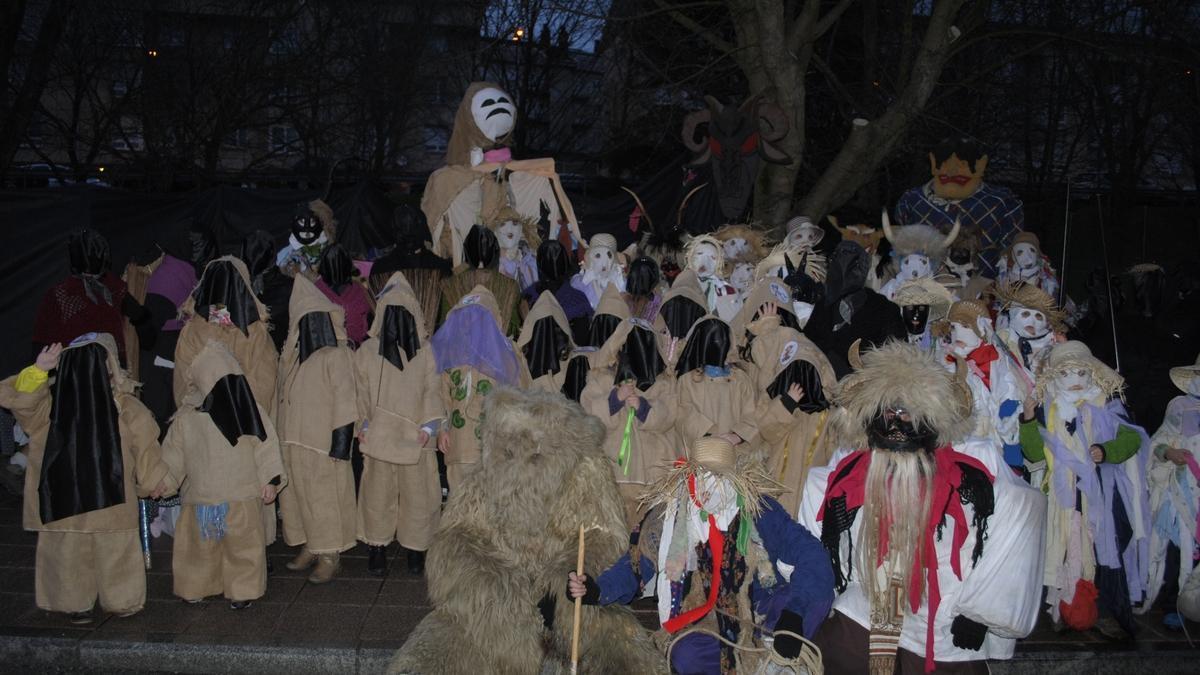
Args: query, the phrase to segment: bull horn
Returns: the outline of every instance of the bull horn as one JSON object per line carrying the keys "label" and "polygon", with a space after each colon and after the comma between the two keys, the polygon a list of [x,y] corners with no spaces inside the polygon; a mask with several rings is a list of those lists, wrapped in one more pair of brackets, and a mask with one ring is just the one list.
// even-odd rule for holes
{"label": "bull horn", "polygon": [[707,136],[698,142],[695,137],[697,128],[702,124],[711,122],[712,110],[706,108],[687,114],[684,119],[682,129],[682,142],[694,154],[708,153],[708,145]]}
{"label": "bull horn", "polygon": [[839,231],[841,231],[837,217],[833,215],[827,215],[826,217],[829,222],[833,225],[833,227]]}
{"label": "bull horn", "polygon": [[885,237],[890,241],[894,241],[894,236],[886,206],[882,210],[882,227]]}
{"label": "bull horn", "polygon": [[756,123],[763,140],[774,143],[786,137],[790,129],[790,123],[784,110],[776,104],[767,102],[760,102],[755,107],[754,111],[757,117]]}
{"label": "bull horn", "polygon": [[847,355],[847,360],[854,370],[860,370],[863,366],[863,364],[860,352],[861,338],[854,341],[849,347]]}
{"label": "bull horn", "polygon": [[951,231],[946,237],[944,241],[943,246],[948,248],[958,236],[961,228],[961,216],[957,216]]}

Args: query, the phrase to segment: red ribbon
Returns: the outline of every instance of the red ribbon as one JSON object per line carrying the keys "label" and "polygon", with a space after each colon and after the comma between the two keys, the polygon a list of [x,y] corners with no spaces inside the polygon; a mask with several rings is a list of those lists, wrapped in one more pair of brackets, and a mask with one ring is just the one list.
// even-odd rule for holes
{"label": "red ribbon", "polygon": [[[672,634],[704,617],[714,608],[719,596],[720,590],[721,566],[723,562],[724,544],[724,535],[719,529],[713,514],[708,515],[709,530],[708,545],[712,556],[713,566],[709,595],[705,603],[700,606],[676,616],[664,622],[663,627],[667,632]],[[701,506],[696,496],[695,483],[695,474],[688,476],[689,494],[692,500],[697,506]],[[673,536],[679,536],[679,532]]]}

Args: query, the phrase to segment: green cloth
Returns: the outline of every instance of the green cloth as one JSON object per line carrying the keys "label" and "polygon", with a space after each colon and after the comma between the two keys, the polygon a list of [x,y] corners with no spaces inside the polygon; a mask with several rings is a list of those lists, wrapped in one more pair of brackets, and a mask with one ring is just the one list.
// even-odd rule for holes
{"label": "green cloth", "polygon": [[1033,462],[1043,461],[1045,458],[1045,453],[1044,442],[1040,432],[1040,425],[1036,419],[1027,422],[1022,421],[1020,425],[1019,434],[1019,440],[1023,454],[1028,461]]}

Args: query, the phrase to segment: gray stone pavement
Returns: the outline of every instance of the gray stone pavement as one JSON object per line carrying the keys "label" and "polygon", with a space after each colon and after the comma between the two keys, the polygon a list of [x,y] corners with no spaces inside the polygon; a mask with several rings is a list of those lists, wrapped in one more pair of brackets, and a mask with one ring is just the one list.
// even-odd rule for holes
{"label": "gray stone pavement", "polygon": [[[234,612],[220,599],[189,606],[172,595],[170,537],[155,539],[152,570],[147,573],[148,600],[143,612],[127,619],[102,614],[89,626],[73,626],[65,617],[37,609],[33,597],[36,535],[20,529],[20,501],[0,490],[0,673],[186,672],[191,673],[374,673],[383,671],[389,658],[429,609],[423,578],[407,575],[402,554],[393,546],[390,576],[381,580],[366,573],[366,548],[361,546],[344,555],[341,575],[331,584],[316,587],[284,566],[293,551],[279,543],[270,550],[276,573],[269,580],[267,594],[248,609]],[[1136,645],[1115,645],[1094,634],[1056,635],[1044,625],[1019,645],[1016,660],[992,664],[992,673],[1200,673],[1200,652],[1190,648],[1183,634],[1162,630],[1159,615],[1145,617]],[[657,620],[651,603],[645,601],[634,607],[643,623],[653,628]],[[1191,624],[1192,633],[1200,640],[1200,625]]]}

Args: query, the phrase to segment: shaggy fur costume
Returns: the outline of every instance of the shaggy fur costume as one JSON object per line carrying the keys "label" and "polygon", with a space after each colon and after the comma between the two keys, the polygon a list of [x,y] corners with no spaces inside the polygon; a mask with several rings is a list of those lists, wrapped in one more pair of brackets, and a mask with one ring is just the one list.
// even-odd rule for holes
{"label": "shaggy fur costume", "polygon": [[[575,567],[579,526],[587,527],[585,573],[594,577],[617,561],[628,545],[624,513],[609,460],[601,450],[606,431],[600,421],[557,393],[497,389],[486,399],[481,461],[450,499],[429,552],[426,569],[430,601],[435,609],[421,621],[391,663],[388,672],[428,675],[473,673],[524,674],[568,673],[573,610],[564,593],[564,580]],[[583,606],[580,673],[665,673],[665,661],[627,608]],[[553,628],[547,629],[538,605],[544,598],[553,601]]]}

